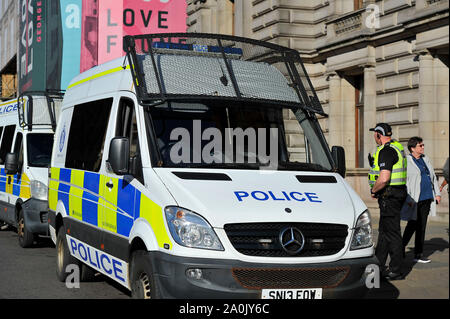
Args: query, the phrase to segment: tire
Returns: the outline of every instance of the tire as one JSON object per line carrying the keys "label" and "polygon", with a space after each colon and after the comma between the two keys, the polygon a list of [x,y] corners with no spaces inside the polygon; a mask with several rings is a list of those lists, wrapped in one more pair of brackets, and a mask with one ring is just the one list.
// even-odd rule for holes
{"label": "tire", "polygon": [[9,230],[10,227],[8,226],[10,225],[3,221],[0,221],[0,231]]}
{"label": "tire", "polygon": [[68,265],[76,265],[80,268],[80,263],[77,259],[70,255],[65,234],[65,229],[63,225],[59,229],[57,234],[56,247],[57,252],[56,257],[57,259],[56,272],[58,280],[65,283],[67,277],[69,273],[65,271]]}
{"label": "tire", "polygon": [[96,278],[95,278],[97,271],[83,263],[81,263],[80,277],[80,281],[83,282],[90,282],[95,281]]}
{"label": "tire", "polygon": [[34,234],[28,230],[27,225],[26,227],[24,216],[22,208],[19,212],[19,214],[17,224],[17,229],[19,245],[23,248],[28,248],[32,246],[35,238]]}
{"label": "tire", "polygon": [[131,257],[130,268],[130,278],[131,294],[132,298],[137,299],[157,299],[161,298],[158,287],[155,282],[152,268],[148,252],[140,250],[133,252]]}

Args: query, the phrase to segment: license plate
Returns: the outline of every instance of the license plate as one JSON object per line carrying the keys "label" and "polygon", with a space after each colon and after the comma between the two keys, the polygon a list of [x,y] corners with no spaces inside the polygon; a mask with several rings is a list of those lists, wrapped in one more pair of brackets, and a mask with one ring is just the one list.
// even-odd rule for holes
{"label": "license plate", "polygon": [[322,299],[322,288],[311,288],[307,289],[262,289],[261,299]]}

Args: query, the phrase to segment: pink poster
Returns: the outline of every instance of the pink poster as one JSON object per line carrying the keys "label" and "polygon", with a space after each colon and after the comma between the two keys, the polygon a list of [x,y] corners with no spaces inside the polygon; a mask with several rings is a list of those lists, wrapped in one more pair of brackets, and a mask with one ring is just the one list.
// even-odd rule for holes
{"label": "pink poster", "polygon": [[87,0],[82,0],[82,30],[81,45],[80,68],[80,72],[83,72],[89,69],[98,64],[98,5],[97,1]]}
{"label": "pink poster", "polygon": [[123,29],[122,21],[123,13],[123,2],[115,0],[100,0],[99,3],[98,36],[98,64],[101,64],[121,56],[123,51],[122,47]]}
{"label": "pink poster", "polygon": [[[180,32],[186,32],[187,4],[186,0],[98,0],[98,45],[97,58],[97,63],[101,64],[124,55],[122,40],[124,35],[131,35],[157,33]],[[84,36],[91,37],[83,40],[87,45],[95,42],[95,31],[93,26],[91,26],[92,32],[84,32]],[[91,58],[92,54],[87,54],[85,49],[85,54],[86,61],[82,61],[82,65],[89,66],[92,62]],[[95,16],[92,12],[93,8],[86,10],[88,6],[85,0],[84,2],[83,12],[91,12],[91,16]],[[88,21],[87,16],[83,16]],[[90,53],[94,50],[89,50]]]}
{"label": "pink poster", "polygon": [[123,14],[124,32],[127,35],[131,35],[155,33],[178,32],[186,32],[187,1],[183,0],[123,0],[124,5],[123,6],[124,10]]}

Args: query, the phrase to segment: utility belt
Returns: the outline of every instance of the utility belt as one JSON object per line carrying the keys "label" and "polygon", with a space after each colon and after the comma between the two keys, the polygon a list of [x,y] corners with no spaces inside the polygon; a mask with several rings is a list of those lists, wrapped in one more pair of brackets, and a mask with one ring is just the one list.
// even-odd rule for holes
{"label": "utility belt", "polygon": [[375,194],[376,196],[374,197],[384,199],[390,197],[401,197],[405,195],[406,193],[406,185],[389,185],[384,188]]}

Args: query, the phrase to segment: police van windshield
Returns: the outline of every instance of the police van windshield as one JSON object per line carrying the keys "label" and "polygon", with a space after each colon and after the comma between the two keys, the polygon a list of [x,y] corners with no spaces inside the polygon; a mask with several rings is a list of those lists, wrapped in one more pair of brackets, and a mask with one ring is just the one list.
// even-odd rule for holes
{"label": "police van windshield", "polygon": [[159,154],[159,161],[158,166],[167,167],[256,169],[262,168],[286,170],[331,171],[332,167],[328,149],[321,133],[317,134],[320,129],[301,109],[294,109],[290,106],[278,106],[253,102],[206,100],[190,103],[170,102],[147,108],[147,124],[152,123],[155,139],[154,144]]}
{"label": "police van windshield", "polygon": [[53,140],[53,134],[47,134],[33,133],[27,135],[28,165],[32,167],[47,167],[50,163],[52,150]]}

